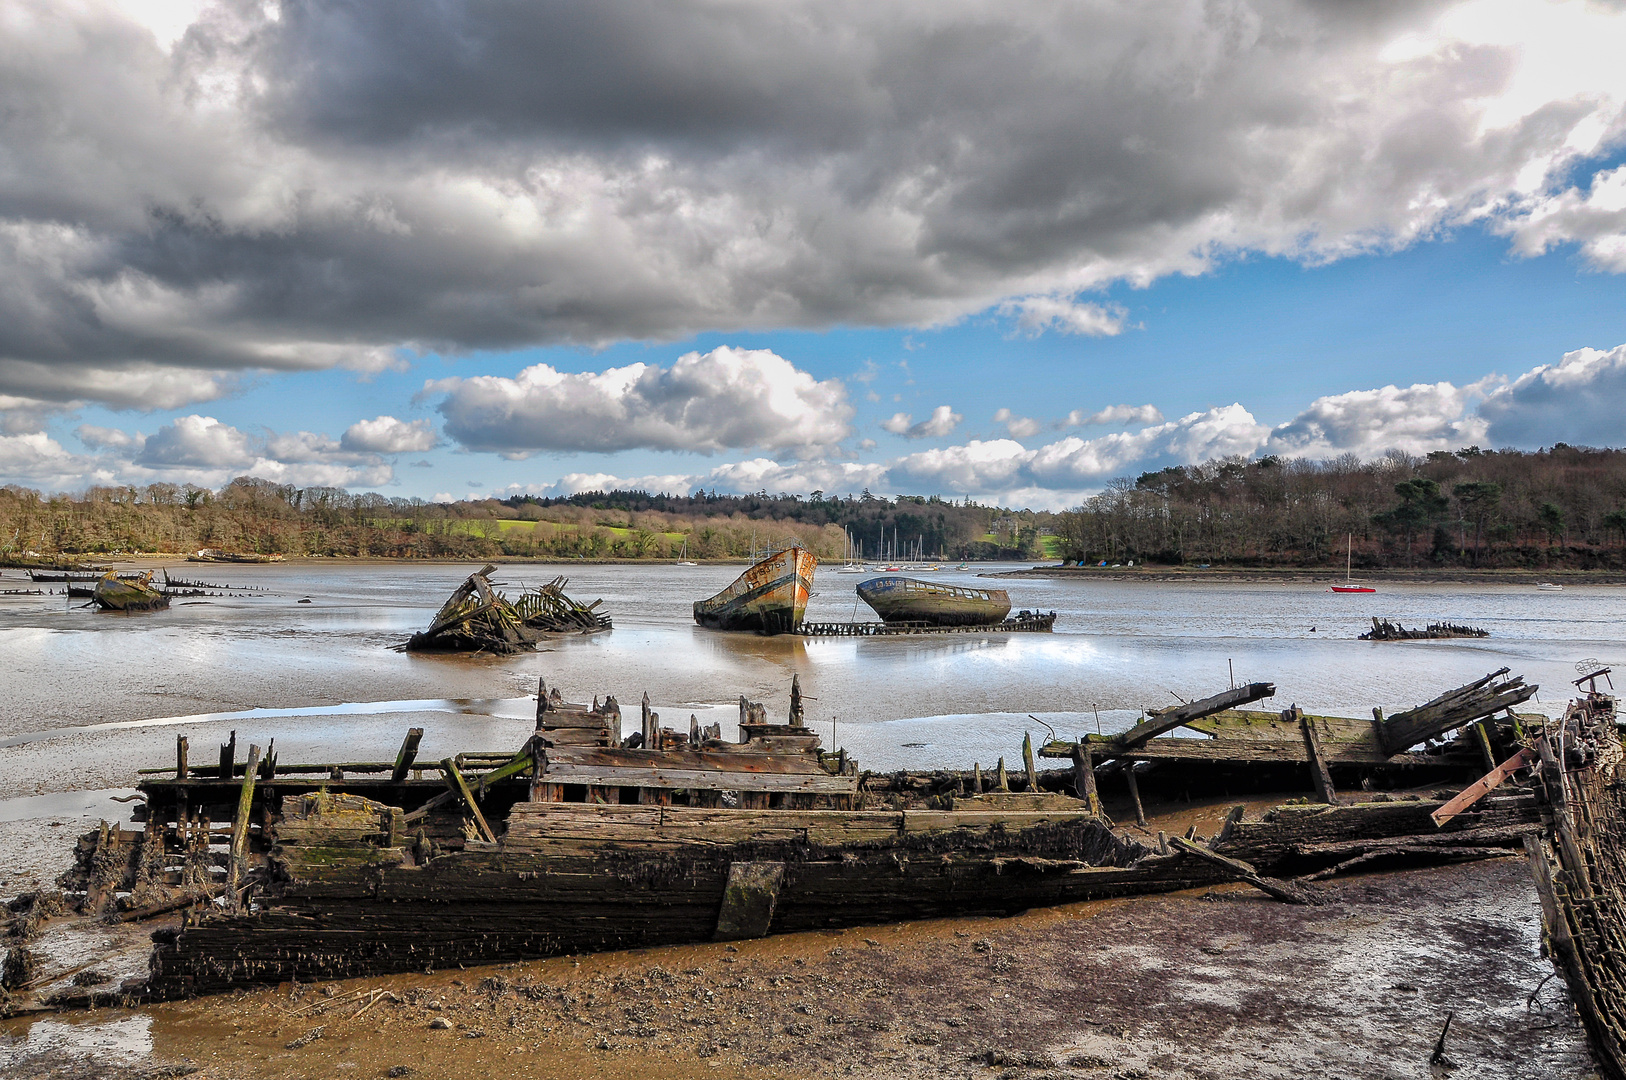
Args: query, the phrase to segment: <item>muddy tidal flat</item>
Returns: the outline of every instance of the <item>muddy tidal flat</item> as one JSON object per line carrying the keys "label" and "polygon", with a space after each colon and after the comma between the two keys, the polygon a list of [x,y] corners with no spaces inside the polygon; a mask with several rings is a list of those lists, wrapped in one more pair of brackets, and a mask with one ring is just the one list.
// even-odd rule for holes
{"label": "muddy tidal flat", "polygon": [[[572,596],[603,601],[617,629],[508,657],[413,656],[394,652],[474,565],[280,565],[178,569],[235,589],[143,615],[103,615],[61,595],[3,595],[28,584],[14,569],[0,573],[0,899],[49,884],[67,864],[73,838],[100,820],[126,820],[135,769],[171,766],[178,734],[201,760],[236,730],[240,746],[275,739],[281,761],[390,759],[408,725],[426,728],[421,757],[517,748],[530,732],[538,677],[580,701],[610,692],[628,703],[647,691],[665,721],[731,722],[741,693],[782,715],[792,674],[801,676],[810,726],[871,769],[989,766],[1018,752],[1023,732],[1123,731],[1147,710],[1257,679],[1277,683],[1277,703],[1354,718],[1410,706],[1503,666],[1543,687],[1532,709],[1558,711],[1581,659],[1626,668],[1626,587],[1574,584],[1546,593],[1527,583],[1381,583],[1377,594],[1338,595],[1318,581],[1134,581],[938,573],[952,583],[1009,589],[1014,607],[1058,612],[1055,634],[808,640],[719,634],[693,626],[689,606],[732,581],[738,566],[504,566],[497,577],[514,588],[567,573]],[[1557,980],[1540,954],[1535,901],[1519,859],[1340,880],[1327,908],[1289,908],[1238,888],[1037,911],[1007,920],[960,920],[601,956],[425,976],[253,991],[237,997],[10,1022],[0,1029],[0,1075],[174,1075],[193,1064],[210,1076],[450,1076],[1262,1076],[1421,1076],[1448,1012],[1453,1076],[1590,1076],[1594,1070]],[[1388,644],[1355,641],[1373,618],[1482,625],[1488,639]],[[851,590],[860,577],[820,573],[809,619],[871,618]]]}

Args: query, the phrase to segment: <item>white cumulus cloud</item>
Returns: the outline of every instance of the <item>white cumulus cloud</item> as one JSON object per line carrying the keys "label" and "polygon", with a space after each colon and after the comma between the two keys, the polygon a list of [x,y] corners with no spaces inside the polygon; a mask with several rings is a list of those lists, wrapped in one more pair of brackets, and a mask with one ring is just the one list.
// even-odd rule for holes
{"label": "white cumulus cloud", "polygon": [[1562,441],[1577,445],[1626,446],[1626,344],[1607,350],[1585,348],[1566,353],[1557,364],[1536,366],[1490,396],[1478,407],[1479,420],[1489,426],[1485,437],[1492,445],[1539,446]]}
{"label": "white cumulus cloud", "polygon": [[1032,418],[1017,416],[1008,408],[1001,408],[995,413],[993,418],[996,423],[1004,424],[1010,436],[1017,439],[1026,438],[1038,433],[1042,428],[1042,424],[1037,420]]}
{"label": "white cumulus cloud", "polygon": [[1033,296],[1004,301],[999,307],[1000,313],[1014,317],[1018,331],[1035,337],[1050,329],[1060,333],[1098,337],[1115,336],[1123,332],[1127,311],[1119,305],[1082,302],[1072,298],[1053,296]]}
{"label": "white cumulus cloud", "polygon": [[853,409],[839,380],[818,381],[771,351],[724,348],[682,355],[669,369],[642,363],[595,373],[564,374],[543,363],[525,369],[513,378],[486,376],[444,379],[426,384],[424,394],[437,395],[447,434],[465,447],[520,459],[540,451],[612,451],[635,448],[713,453],[726,449],[801,450],[830,446],[848,435]]}
{"label": "white cumulus cloud", "polygon": [[426,419],[408,422],[389,415],[382,415],[369,420],[358,421],[345,431],[340,441],[342,447],[350,451],[385,454],[428,451],[436,447],[438,440],[432,422]]}
{"label": "white cumulus cloud", "polygon": [[1490,390],[1489,380],[1460,388],[1448,382],[1356,391],[1318,398],[1296,417],[1273,430],[1269,446],[1270,453],[1313,458],[1327,458],[1350,452],[1369,460],[1394,449],[1415,455],[1485,443],[1487,423],[1469,410]]}
{"label": "white cumulus cloud", "polygon": [[907,439],[938,438],[945,437],[954,431],[963,419],[962,414],[954,412],[949,405],[937,406],[928,418],[918,423],[913,423],[911,414],[899,412],[881,423],[882,429]]}
{"label": "white cumulus cloud", "polygon": [[1164,416],[1159,409],[1152,405],[1133,406],[1121,404],[1107,407],[1088,415],[1082,410],[1072,410],[1064,420],[1064,426],[1125,426],[1137,424],[1156,424],[1164,422]]}

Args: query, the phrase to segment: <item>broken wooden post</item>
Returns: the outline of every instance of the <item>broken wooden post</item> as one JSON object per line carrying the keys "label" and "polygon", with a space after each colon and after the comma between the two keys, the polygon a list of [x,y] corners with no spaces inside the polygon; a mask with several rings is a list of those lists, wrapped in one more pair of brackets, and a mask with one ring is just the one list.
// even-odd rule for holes
{"label": "broken wooden post", "polygon": [[1102,811],[1097,789],[1092,753],[1085,741],[1081,740],[1073,746],[1072,755],[1075,767],[1074,789],[1076,796],[1085,800],[1090,813],[1098,816]]}
{"label": "broken wooden post", "polygon": [[1237,825],[1245,815],[1245,805],[1236,805],[1228,814],[1219,831],[1212,839],[1209,844],[1210,850],[1216,850],[1228,840]]}
{"label": "broken wooden post", "polygon": [[643,748],[649,750],[660,750],[658,731],[652,718],[651,701],[647,690],[643,695],[641,705],[641,712],[643,740]]}
{"label": "broken wooden post", "polygon": [[1310,761],[1311,777],[1318,800],[1329,805],[1337,805],[1337,797],[1326,761],[1321,749],[1318,732],[1314,720],[1305,715],[1295,704],[1283,713],[1282,718],[1286,724],[1296,720],[1300,728]]}
{"label": "broken wooden post", "polygon": [[997,762],[995,790],[1003,792],[1009,792],[1008,779],[1003,757],[1000,757]]}
{"label": "broken wooden post", "polygon": [[697,717],[691,713],[690,722],[690,744],[692,748],[697,748],[701,745],[702,739],[700,728]]}
{"label": "broken wooden post", "polygon": [[1480,679],[1450,691],[1420,706],[1383,719],[1378,726],[1383,752],[1393,755],[1454,728],[1459,728],[1528,700],[1536,694],[1538,687],[1525,684],[1522,678],[1516,676],[1500,683],[1495,681],[1509,671],[1504,667]]}
{"label": "broken wooden post", "polygon": [[1489,722],[1488,718],[1479,721],[1472,725],[1475,736],[1475,741],[1481,753],[1487,771],[1494,770],[1498,764],[1489,733]]}
{"label": "broken wooden post", "polygon": [[231,780],[235,773],[236,731],[232,730],[229,742],[221,745],[220,750],[219,779],[226,780]]}
{"label": "broken wooden post", "polygon": [[496,838],[475,801],[473,794],[461,772],[456,766],[455,760],[449,757],[441,761],[440,766],[448,786],[469,810],[476,827],[485,842],[495,842]]}
{"label": "broken wooden post", "polygon": [[801,690],[798,675],[793,674],[789,715],[789,725],[799,727],[804,725],[804,713]]}
{"label": "broken wooden post", "polygon": [[404,782],[415,760],[424,729],[415,727],[409,729],[398,752],[391,776],[392,782]]}
{"label": "broken wooden post", "polygon": [[1026,780],[1026,789],[1030,794],[1039,791],[1038,776],[1030,733],[1024,732],[1022,751]]}
{"label": "broken wooden post", "polygon": [[980,795],[983,791],[983,777],[981,772],[979,763],[974,763],[973,770],[973,786],[972,795]]}
{"label": "broken wooden post", "polygon": [[544,726],[544,716],[549,708],[549,701],[544,677],[539,676],[538,685],[536,715],[536,725],[539,729]]}
{"label": "broken wooden post", "polygon": [[1167,835],[1162,829],[1157,832],[1158,850],[1160,855],[1166,856],[1170,854],[1169,844]]}
{"label": "broken wooden post", "polygon": [[187,780],[189,775],[188,758],[189,743],[188,737],[184,735],[177,735],[177,757],[176,780]]}
{"label": "broken wooden post", "polygon": [[247,765],[240,789],[238,803],[233,825],[228,872],[228,903],[234,908],[239,904],[237,891],[247,872],[248,838],[251,807],[261,750],[251,743]]}
{"label": "broken wooden post", "polygon": [[1130,761],[1125,763],[1124,773],[1132,800],[1138,825],[1145,826],[1147,823],[1139,790],[1134,763]]}
{"label": "broken wooden post", "polygon": [[1442,826],[1448,821],[1465,811],[1514,774],[1518,769],[1534,763],[1537,759],[1536,751],[1526,747],[1492,770],[1487,775],[1461,791],[1453,798],[1433,812],[1431,818],[1437,826]]}

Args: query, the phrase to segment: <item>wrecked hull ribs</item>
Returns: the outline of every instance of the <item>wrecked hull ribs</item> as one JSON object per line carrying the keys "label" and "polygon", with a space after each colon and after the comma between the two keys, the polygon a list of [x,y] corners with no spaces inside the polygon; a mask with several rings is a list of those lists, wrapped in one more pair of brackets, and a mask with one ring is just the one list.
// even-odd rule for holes
{"label": "wrecked hull ribs", "polygon": [[411,636],[397,651],[488,652],[503,654],[534,649],[538,641],[551,634],[592,634],[612,629],[610,617],[596,612],[600,599],[583,606],[562,592],[568,580],[559,576],[539,588],[525,591],[515,603],[493,588],[489,579],[497,567],[489,563],[458,586],[443,605],[428,628]]}
{"label": "wrecked hull ribs", "polygon": [[[1340,732],[1329,729],[1320,766],[1300,710],[1252,715],[1241,708],[1275,692],[1270,683],[1254,683],[1154,714],[1126,734],[1041,749],[1074,765],[1043,771],[1029,739],[1017,769],[862,774],[844,752],[829,753],[803,721],[800,681],[793,679],[788,721],[770,722],[765,706],[740,698],[739,741],[724,741],[720,724],[666,727],[645,695],[637,729],[623,738],[622,706],[612,697],[578,705],[539,685],[535,732],[519,750],[418,761],[422,729],[410,729],[394,761],[305,764],[280,763],[272,744],[240,761],[235,734],[215,762],[193,766],[183,735],[173,769],[145,770],[140,833],[107,826],[81,839],[76,868],[63,879],[85,913],[140,920],[187,907],[182,922],[156,931],[146,992],[158,998],[220,991],[247,984],[355,976],[967,914],[1006,914],[1041,906],[1242,881],[1288,903],[1319,903],[1318,879],[1339,873],[1507,855],[1540,829],[1539,804],[1527,788],[1508,782],[1436,825],[1449,795],[1338,794],[1331,785],[1354,768],[1381,779],[1372,758],[1465,783],[1482,773],[1474,730],[1464,729],[1442,754],[1402,748],[1386,757],[1378,731],[1354,759]],[[1136,837],[1117,829],[1102,808],[1101,789],[1128,782],[1140,814],[1133,762],[1148,762],[1160,743],[1238,742],[1241,723],[1256,743],[1289,732],[1301,748],[1288,789],[1315,790],[1315,800],[1277,808],[1252,821],[1237,806],[1214,837]],[[1471,723],[1489,705],[1534,689],[1500,672],[1382,722],[1401,740]],[[1174,798],[1210,760],[1157,761],[1139,783]],[[1174,728],[1206,726],[1231,735],[1169,739]]]}

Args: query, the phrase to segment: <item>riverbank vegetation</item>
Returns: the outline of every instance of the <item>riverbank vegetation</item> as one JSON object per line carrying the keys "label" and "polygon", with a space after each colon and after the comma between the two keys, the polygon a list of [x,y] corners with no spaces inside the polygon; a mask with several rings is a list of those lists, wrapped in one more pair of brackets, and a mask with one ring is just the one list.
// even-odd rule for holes
{"label": "riverbank vegetation", "polygon": [[35,552],[44,555],[187,553],[205,548],[270,555],[417,558],[584,558],[603,559],[738,558],[795,536],[824,560],[842,560],[851,536],[870,560],[888,550],[920,553],[922,558],[1035,559],[1047,555],[1041,537],[1053,516],[922,496],[830,498],[821,493],[669,496],[637,491],[596,492],[556,499],[521,497],[442,504],[329,488],[296,488],[245,476],[216,491],[191,486],[97,487],[82,493],[49,495],[19,487],[0,488],[0,556]]}
{"label": "riverbank vegetation", "polygon": [[1310,567],[1343,565],[1347,551],[1355,568],[1386,569],[1437,567],[1611,569],[1626,567],[1626,451],[1557,446],[1537,452],[1464,450],[1416,457],[1397,453],[1368,463],[1349,455],[1329,461],[1233,458],[1142,474],[1137,480],[1122,479],[1055,521],[1057,552],[1068,561],[1181,565]]}

